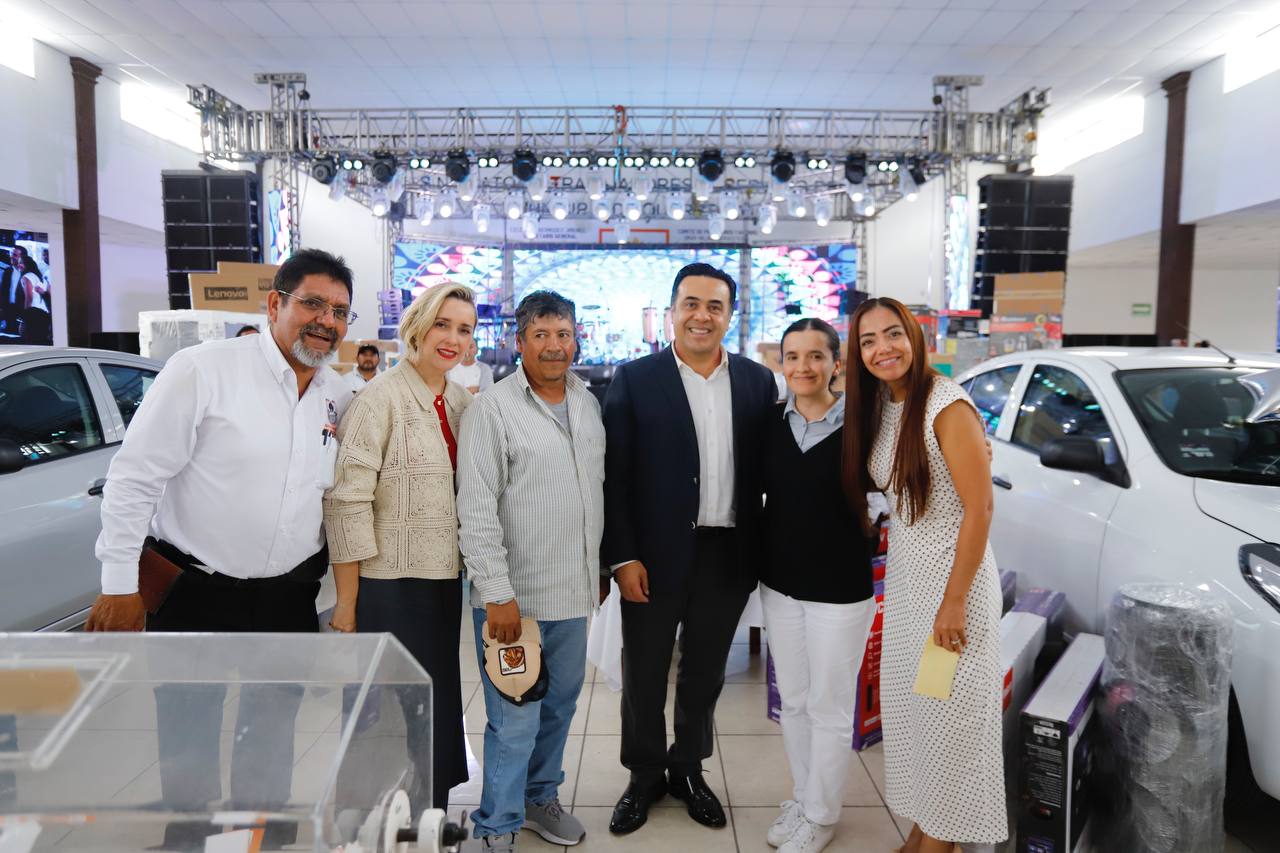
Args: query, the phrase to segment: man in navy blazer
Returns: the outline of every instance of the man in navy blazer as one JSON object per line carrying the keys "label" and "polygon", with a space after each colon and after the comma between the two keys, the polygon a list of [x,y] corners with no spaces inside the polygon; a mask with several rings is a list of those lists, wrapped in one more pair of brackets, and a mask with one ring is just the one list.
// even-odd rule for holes
{"label": "man in navy blazer", "polygon": [[[721,804],[703,780],[701,762],[713,754],[713,711],[723,686],[727,656],[744,607],[756,580],[748,562],[761,508],[759,458],[762,424],[778,394],[772,373],[760,364],[727,352],[722,345],[736,305],[737,287],[731,276],[705,263],[686,265],[676,276],[672,293],[673,347],[619,367],[605,398],[606,454],[604,562],[612,568],[622,595],[623,647],[622,762],[631,772],[631,782],[614,809],[609,829],[617,835],[634,831],[646,822],[649,806],[668,792],[685,802],[692,818],[705,826],[722,827],[727,823]],[[664,709],[673,645],[682,625],[682,642],[675,697],[674,743],[667,747]]]}

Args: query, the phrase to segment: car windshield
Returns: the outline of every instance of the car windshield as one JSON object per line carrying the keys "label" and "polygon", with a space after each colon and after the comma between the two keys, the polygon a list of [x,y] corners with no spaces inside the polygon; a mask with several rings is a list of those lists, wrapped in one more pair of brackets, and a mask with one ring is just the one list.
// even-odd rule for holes
{"label": "car windshield", "polygon": [[1280,422],[1253,424],[1244,422],[1256,399],[1238,379],[1258,371],[1250,369],[1225,367],[1178,368],[1118,372],[1117,379],[1150,440],[1165,464],[1177,473],[1195,477],[1280,487]]}

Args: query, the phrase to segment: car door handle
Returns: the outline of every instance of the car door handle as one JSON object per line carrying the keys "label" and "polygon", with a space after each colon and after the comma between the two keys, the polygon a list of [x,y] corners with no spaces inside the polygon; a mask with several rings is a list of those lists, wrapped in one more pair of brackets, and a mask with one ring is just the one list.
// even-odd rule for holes
{"label": "car door handle", "polygon": [[1008,480],[999,476],[993,476],[992,481],[993,485],[1006,490],[1012,490],[1013,484]]}
{"label": "car door handle", "polygon": [[106,479],[97,479],[91,486],[88,491],[88,495],[93,496],[103,496],[105,486],[107,482]]}

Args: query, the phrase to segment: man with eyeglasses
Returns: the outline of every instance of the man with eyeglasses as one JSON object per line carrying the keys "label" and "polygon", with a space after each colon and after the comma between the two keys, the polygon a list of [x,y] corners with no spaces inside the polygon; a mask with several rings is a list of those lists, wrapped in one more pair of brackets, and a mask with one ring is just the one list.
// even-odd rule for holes
{"label": "man with eyeglasses", "polygon": [[[324,491],[334,482],[338,421],[353,395],[329,365],[351,321],[352,273],[342,259],[313,248],[294,253],[278,270],[268,297],[269,333],[212,342],[176,353],[166,364],[135,415],[107,474],[96,553],[102,564],[102,588],[85,627],[90,631],[221,632],[317,632],[316,598],[329,561],[322,524]],[[168,809],[198,811],[221,798],[218,740],[222,711],[222,687],[166,684],[156,690],[162,795]],[[265,812],[288,801],[293,762],[293,725],[302,693],[264,684],[242,690],[236,739],[231,760],[231,800]],[[164,849],[200,848],[208,825],[169,824]],[[268,826],[269,840],[289,843],[289,828]]]}

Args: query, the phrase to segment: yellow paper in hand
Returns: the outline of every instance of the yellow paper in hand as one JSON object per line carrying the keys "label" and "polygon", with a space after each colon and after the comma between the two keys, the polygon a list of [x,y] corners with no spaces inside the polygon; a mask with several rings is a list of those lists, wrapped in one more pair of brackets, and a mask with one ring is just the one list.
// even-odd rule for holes
{"label": "yellow paper in hand", "polygon": [[959,661],[960,653],[937,646],[930,635],[926,640],[920,660],[913,692],[919,695],[944,700],[950,699],[952,684]]}

